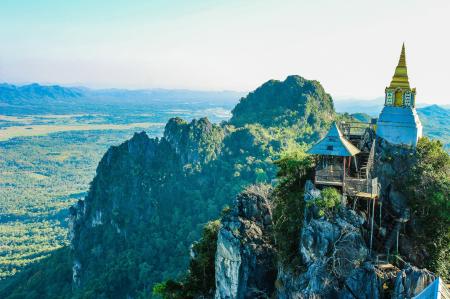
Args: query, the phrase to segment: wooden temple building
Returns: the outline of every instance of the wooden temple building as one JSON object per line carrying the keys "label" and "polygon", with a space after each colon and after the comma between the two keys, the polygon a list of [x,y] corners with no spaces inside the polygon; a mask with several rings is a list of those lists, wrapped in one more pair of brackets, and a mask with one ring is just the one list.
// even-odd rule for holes
{"label": "wooden temple building", "polygon": [[374,132],[372,126],[361,127],[361,124],[341,123],[340,125],[346,134],[345,136],[335,122],[331,127],[326,136],[314,145],[307,153],[317,156],[317,161],[314,178],[314,182],[316,186],[334,186],[341,189],[342,193],[347,196],[367,198],[376,198],[378,194],[377,178],[372,178],[371,172],[374,158]]}

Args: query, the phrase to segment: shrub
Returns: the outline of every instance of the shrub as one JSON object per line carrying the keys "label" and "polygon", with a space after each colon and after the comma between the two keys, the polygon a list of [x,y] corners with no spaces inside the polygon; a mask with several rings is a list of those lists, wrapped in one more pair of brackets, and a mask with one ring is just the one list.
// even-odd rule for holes
{"label": "shrub", "polygon": [[338,190],[332,187],[325,187],[321,192],[321,197],[316,199],[315,201],[309,203],[308,205],[315,205],[318,209],[318,213],[319,217],[322,217],[334,211],[334,210],[340,203],[341,195]]}

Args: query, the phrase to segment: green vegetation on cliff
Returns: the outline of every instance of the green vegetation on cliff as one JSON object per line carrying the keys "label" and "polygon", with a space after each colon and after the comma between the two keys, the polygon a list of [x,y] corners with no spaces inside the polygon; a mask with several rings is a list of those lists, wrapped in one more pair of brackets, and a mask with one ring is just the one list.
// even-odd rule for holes
{"label": "green vegetation on cliff", "polygon": [[214,262],[215,258],[217,242],[217,236],[220,225],[220,220],[208,222],[204,227],[201,239],[193,244],[191,254],[191,258],[188,271],[180,281],[168,280],[164,282],[155,284],[153,288],[153,294],[160,296],[165,299],[183,299],[195,298],[199,296],[208,296],[212,295],[210,291],[215,289],[215,266]]}
{"label": "green vegetation on cliff", "polygon": [[301,265],[300,257],[298,253],[299,251],[300,232],[305,208],[305,203],[303,199],[303,193],[306,180],[311,179],[312,177],[314,163],[313,158],[299,149],[298,151],[288,153],[279,160],[275,162],[279,168],[278,176],[279,182],[274,191],[274,202],[273,215],[275,242],[277,249],[279,261],[284,264],[289,265],[295,268]]}
{"label": "green vegetation on cliff", "polygon": [[[137,134],[130,140],[119,146],[110,148],[100,162],[86,199],[78,203],[71,211],[71,251],[68,264],[75,270],[72,285],[65,290],[73,290],[46,298],[104,298],[132,296],[137,299],[151,296],[153,285],[158,282],[183,276],[188,265],[189,245],[199,238],[202,224],[218,217],[223,207],[230,204],[237,194],[250,184],[269,182],[276,178],[276,167],[272,161],[278,160],[284,151],[294,151],[320,138],[336,116],[331,99],[317,82],[291,75],[282,83],[267,82],[264,87],[244,98],[233,112],[233,117],[230,122],[216,125],[203,118],[189,123],[178,118],[170,120],[166,126],[163,139],[149,139],[145,133]],[[15,289],[4,289],[0,285],[0,298],[13,298],[17,294]],[[39,282],[50,286],[61,282],[41,275]],[[61,280],[70,282],[73,274],[70,270],[61,273]],[[251,107],[255,103],[264,103],[263,107]],[[255,116],[257,110],[267,110],[263,114]],[[283,95],[282,103],[277,95]]]}
{"label": "green vegetation on cliff", "polygon": [[265,127],[278,126],[288,127],[295,126],[321,125],[333,120],[334,112],[333,102],[329,94],[326,93],[318,81],[313,81],[307,80],[299,76],[290,76],[284,81],[271,80],[265,83],[240,101],[233,110],[233,116],[229,122],[237,126],[242,126],[246,124],[260,124]]}
{"label": "green vegetation on cliff", "polygon": [[405,191],[408,197],[408,203],[412,209],[414,219],[418,222],[416,228],[412,233],[417,243],[425,247],[428,254],[428,258],[424,262],[423,266],[443,277],[450,280],[450,157],[444,149],[440,141],[434,141],[427,138],[423,138],[419,140],[416,151],[411,158],[412,162],[410,167],[402,183]]}

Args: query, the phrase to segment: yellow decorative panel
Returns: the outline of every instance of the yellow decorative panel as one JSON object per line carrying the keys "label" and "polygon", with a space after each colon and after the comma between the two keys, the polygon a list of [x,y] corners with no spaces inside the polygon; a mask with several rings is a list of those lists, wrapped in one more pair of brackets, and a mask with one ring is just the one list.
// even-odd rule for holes
{"label": "yellow decorative panel", "polygon": [[395,95],[395,99],[394,106],[402,106],[403,104],[403,100],[402,93],[399,89],[398,91],[396,91]]}

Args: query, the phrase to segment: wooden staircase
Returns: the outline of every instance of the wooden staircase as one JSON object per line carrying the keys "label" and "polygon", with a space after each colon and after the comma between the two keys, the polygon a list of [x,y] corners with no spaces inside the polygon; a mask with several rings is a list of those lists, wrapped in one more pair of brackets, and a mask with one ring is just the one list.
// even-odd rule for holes
{"label": "wooden staircase", "polygon": [[359,164],[360,166],[358,170],[358,178],[366,178],[368,177],[368,173],[369,159],[370,153],[365,152],[361,152],[359,155]]}

